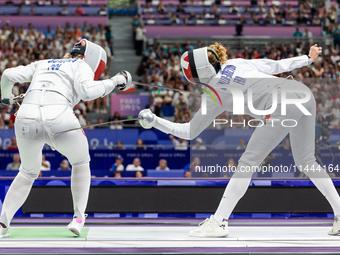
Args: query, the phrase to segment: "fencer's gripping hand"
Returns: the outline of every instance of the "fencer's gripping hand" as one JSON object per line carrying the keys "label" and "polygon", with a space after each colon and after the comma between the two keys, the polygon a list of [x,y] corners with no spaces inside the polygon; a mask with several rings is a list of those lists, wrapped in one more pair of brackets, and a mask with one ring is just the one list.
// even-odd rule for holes
{"label": "fencer's gripping hand", "polygon": [[310,47],[309,55],[308,55],[311,59],[312,63],[315,62],[318,57],[322,52],[322,47],[318,47],[317,44],[314,45]]}
{"label": "fencer's gripping hand", "polygon": [[110,79],[115,79],[114,82],[116,82],[116,87],[120,90],[124,91],[129,89],[131,87],[132,83],[132,79],[131,74],[127,71],[123,70],[113,77]]}
{"label": "fencer's gripping hand", "polygon": [[13,105],[15,102],[13,95],[11,98],[5,98],[1,99],[1,103],[5,105]]}
{"label": "fencer's gripping hand", "polygon": [[149,129],[153,127],[156,121],[156,115],[152,113],[150,109],[145,109],[141,111],[140,111],[138,115],[138,119],[141,126],[146,129]]}

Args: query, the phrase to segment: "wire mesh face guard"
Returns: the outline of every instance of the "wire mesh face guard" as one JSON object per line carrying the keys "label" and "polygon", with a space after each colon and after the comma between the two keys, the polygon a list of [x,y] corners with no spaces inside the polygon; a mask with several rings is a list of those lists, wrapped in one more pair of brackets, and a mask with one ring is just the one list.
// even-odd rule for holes
{"label": "wire mesh face guard", "polygon": [[[214,66],[209,63],[208,55],[208,51],[209,51],[208,47],[198,49],[190,50],[184,53],[181,58],[181,64],[183,73],[185,77],[189,82],[194,83],[207,83],[212,77],[216,75],[219,70],[216,70]],[[220,65],[217,66],[220,68]]]}
{"label": "wire mesh face guard", "polygon": [[[91,68],[94,74],[94,80],[96,80],[100,77],[104,70],[106,65],[107,59],[106,53],[104,49],[100,46],[85,39],[83,39],[75,45],[69,53],[73,56],[72,57],[78,54],[82,54],[83,55],[83,59]],[[86,46],[84,47],[80,44],[84,41],[86,42]]]}

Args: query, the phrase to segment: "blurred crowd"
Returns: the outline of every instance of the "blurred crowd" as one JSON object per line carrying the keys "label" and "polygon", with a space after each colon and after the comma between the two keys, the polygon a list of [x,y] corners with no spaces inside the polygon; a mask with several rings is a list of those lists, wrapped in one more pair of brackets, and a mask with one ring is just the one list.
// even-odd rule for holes
{"label": "blurred crowd", "polygon": [[[268,0],[257,1],[257,4],[251,5],[251,0],[248,5],[240,5],[233,4],[229,7],[221,6],[221,1],[215,1],[207,3],[204,0],[199,2],[192,0],[185,5],[180,2],[175,11],[172,5],[166,6],[160,1],[156,7],[149,4],[144,5],[142,13],[146,18],[146,23],[153,24],[155,19],[162,18],[160,19],[168,18],[171,24],[194,24],[206,19],[215,19],[217,24],[228,24],[233,22],[237,17],[241,17],[239,23],[260,25],[271,24],[283,24],[287,25],[304,24],[321,24],[327,27],[330,22],[337,22],[338,6],[334,4],[328,11],[325,7],[324,1],[317,5],[313,5],[310,0],[302,1],[296,7],[286,2],[282,5],[278,2],[269,4]],[[195,12],[194,6],[206,6],[201,13]],[[229,16],[234,14],[235,17]]]}
{"label": "blurred crowd", "polygon": [[[55,1],[49,0],[43,0],[45,1],[37,0],[21,0],[20,3],[14,3],[14,1],[12,0],[7,0],[0,3],[1,4],[6,5],[29,6],[48,6],[57,5],[61,6],[68,5],[68,4],[67,0],[53,0]],[[94,5],[96,4],[96,1],[93,1],[93,4],[91,0],[83,0],[81,4],[85,6]],[[81,1],[80,1],[76,3],[79,4],[80,4]]]}
{"label": "blurred crowd", "polygon": [[[73,27],[67,22],[64,28],[57,26],[55,30],[48,26],[45,31],[37,31],[33,25],[29,24],[27,28],[24,25],[20,27],[15,26],[11,27],[9,23],[4,24],[0,29],[0,76],[5,69],[21,65],[26,65],[38,60],[61,58],[82,38],[87,39],[100,45],[104,48],[108,56],[106,69],[100,79],[106,79],[111,77],[109,70],[113,56],[113,36],[109,26],[104,26],[100,24],[96,27],[85,22],[80,26],[76,23]],[[107,113],[107,106],[108,102],[106,97],[86,102],[80,102],[75,108],[82,125],[90,124],[90,120],[86,120],[86,114],[91,112],[102,113]],[[13,128],[15,118],[14,114],[17,110],[17,105],[10,106],[0,105],[0,129]],[[30,83],[26,83],[20,84],[18,83],[14,85],[13,94],[17,95],[25,93]]]}

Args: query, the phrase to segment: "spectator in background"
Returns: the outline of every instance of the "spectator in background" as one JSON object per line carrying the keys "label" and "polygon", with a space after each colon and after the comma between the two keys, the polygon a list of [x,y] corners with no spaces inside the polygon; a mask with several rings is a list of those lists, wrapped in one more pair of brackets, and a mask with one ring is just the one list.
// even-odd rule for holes
{"label": "spectator in background", "polygon": [[136,47],[136,40],[135,42],[136,34],[136,28],[139,27],[140,23],[141,24],[140,16],[141,15],[138,14],[134,15],[132,22],[132,34],[133,32],[132,36],[134,43],[134,50]]}
{"label": "spectator in background", "polygon": [[95,129],[103,129],[107,128],[107,125],[106,124],[102,124],[104,123],[102,118],[99,117],[97,120],[97,124],[101,124],[97,126],[95,126]]}
{"label": "spectator in background", "polygon": [[233,158],[229,158],[227,162],[226,161],[226,166],[229,171],[236,171],[237,165],[234,159]]}
{"label": "spectator in background", "polygon": [[198,137],[197,139],[196,137],[195,144],[192,148],[192,150],[206,150],[206,148],[203,144],[202,146],[203,141],[202,139]]}
{"label": "spectator in background", "polygon": [[312,44],[313,42],[313,36],[311,32],[310,32],[308,27],[305,27],[305,30],[303,34],[303,38],[305,38],[308,42]]}
{"label": "spectator in background", "polygon": [[289,138],[285,138],[284,143],[283,141],[282,149],[286,150],[290,150],[291,149],[290,142]]}
{"label": "spectator in background", "polygon": [[100,8],[99,12],[98,10],[98,15],[102,16],[106,16],[107,14],[107,12],[105,6],[102,5]]}
{"label": "spectator in background", "polygon": [[233,4],[232,5],[228,12],[231,14],[238,14],[239,12],[238,6],[237,8],[235,3]]}
{"label": "spectator in background", "polygon": [[127,171],[144,171],[144,169],[145,168],[141,167],[141,162],[139,158],[135,158],[133,161],[133,164],[131,164],[127,165],[126,170]]}
{"label": "spectator in background", "polygon": [[32,7],[31,6],[30,15],[36,15],[35,10],[35,9],[36,8]]}
{"label": "spectator in background", "polygon": [[6,167],[6,170],[19,170],[20,166],[20,158],[19,154],[14,154],[13,157],[13,162],[8,164]]}
{"label": "spectator in background", "polygon": [[30,1],[28,0],[21,0],[19,4],[20,6],[29,5],[30,5]]}
{"label": "spectator in background", "polygon": [[51,170],[51,166],[50,162],[46,160],[44,155],[42,155],[42,158],[41,171],[49,171]]}
{"label": "spectator in background", "polygon": [[0,117],[0,129],[8,129],[8,128],[5,124],[5,123],[4,119]]}
{"label": "spectator in background", "polygon": [[308,20],[307,19],[301,12],[296,20],[297,24],[302,24],[302,25],[306,24]]}
{"label": "spectator in background", "polygon": [[148,13],[153,13],[153,9],[148,3],[144,6],[143,11],[143,13],[147,14]]}
{"label": "spectator in background", "polygon": [[167,161],[165,159],[161,159],[159,162],[159,166],[156,167],[156,170],[166,170],[166,171],[170,170],[167,166]]}
{"label": "spectator in background", "polygon": [[63,9],[59,12],[59,15],[68,15],[69,13],[69,11],[68,11],[66,6],[65,5],[61,8]]}
{"label": "spectator in background", "polygon": [[123,127],[120,121],[119,123],[116,117],[113,121],[115,121],[111,123],[109,127],[110,129],[114,129],[119,130],[123,129]]}
{"label": "spectator in background", "polygon": [[140,24],[136,29],[136,39],[135,37],[136,45],[136,55],[138,56],[142,55],[143,49],[144,40],[146,31],[143,24]]}
{"label": "spectator in background", "polygon": [[36,1],[32,4],[38,6],[44,5],[43,4],[43,2],[39,0],[34,0]]}
{"label": "spectator in background", "polygon": [[124,150],[127,148],[124,147],[122,142],[121,141],[117,141],[115,147],[116,150]]}
{"label": "spectator in background", "polygon": [[71,169],[69,163],[67,159],[65,159],[60,163],[60,167],[56,170],[65,171],[70,171]]}
{"label": "spectator in background", "polygon": [[143,140],[139,138],[137,141],[136,145],[134,149],[137,150],[146,150],[146,146],[144,144]]}
{"label": "spectator in background", "polygon": [[12,14],[15,15],[22,15],[22,8],[20,5],[15,13]]}
{"label": "spectator in background", "polygon": [[173,24],[180,24],[180,20],[177,15],[178,14],[173,14],[170,20],[170,23]]}
{"label": "spectator in background", "polygon": [[84,3],[84,5],[91,5],[92,3],[92,1],[90,0],[85,0]]}
{"label": "spectator in background", "polygon": [[7,147],[7,150],[18,150],[16,138],[15,137],[11,137],[10,140],[11,140],[11,144]]}
{"label": "spectator in background", "polygon": [[53,5],[53,4],[52,0],[45,0],[44,4],[45,6],[49,6]]}
{"label": "spectator in background", "polygon": [[114,178],[122,178],[121,172],[115,171],[114,174]]}
{"label": "spectator in background", "polygon": [[140,171],[136,171],[135,176],[137,178],[142,178],[143,177],[143,173]]}
{"label": "spectator in background", "polygon": [[157,7],[157,13],[162,14],[164,14],[166,11],[166,9],[163,3],[160,1]]}
{"label": "spectator in background", "polygon": [[[108,46],[111,52],[112,57],[113,59],[114,53],[113,48],[114,38],[109,25],[106,25],[105,28],[105,36],[107,43]],[[109,73],[108,74],[109,76]]]}
{"label": "spectator in background", "polygon": [[188,141],[181,138],[175,139],[176,138],[172,135],[170,135],[169,138],[172,142],[174,146],[174,149],[177,150],[187,150],[188,148]]}
{"label": "spectator in background", "polygon": [[191,178],[192,176],[191,172],[189,171],[185,171],[184,176],[184,178]]}
{"label": "spectator in background", "polygon": [[299,26],[296,26],[296,30],[293,34],[294,39],[295,38],[302,37],[303,35],[303,33],[299,30]]}
{"label": "spectator in background", "polygon": [[238,143],[240,144],[236,147],[236,150],[245,150],[246,146],[245,140],[242,138],[240,138]]}
{"label": "spectator in background", "polygon": [[120,155],[118,155],[117,157],[116,155],[115,162],[110,169],[110,171],[124,171],[124,165],[122,164],[123,162],[123,157]]}
{"label": "spectator in background", "polygon": [[77,7],[74,12],[75,15],[84,15],[85,13],[83,9],[82,10],[81,6],[77,6]]}
{"label": "spectator in background", "polygon": [[182,4],[179,4],[176,10],[176,13],[185,13],[186,11],[184,9]]}

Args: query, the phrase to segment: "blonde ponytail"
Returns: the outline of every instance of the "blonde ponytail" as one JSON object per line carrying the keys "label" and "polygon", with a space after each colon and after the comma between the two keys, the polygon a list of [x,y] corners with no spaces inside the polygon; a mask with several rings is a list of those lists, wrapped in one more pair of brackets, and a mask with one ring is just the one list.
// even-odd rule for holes
{"label": "blonde ponytail", "polygon": [[[75,58],[78,59],[83,59],[83,55],[81,54],[76,55],[78,56],[72,57],[73,56],[69,53],[68,53],[62,58],[67,59]],[[86,46],[86,42],[84,39],[81,44],[84,48]]]}
{"label": "blonde ponytail", "polygon": [[[227,52],[226,48],[220,44],[216,42],[215,44],[209,46],[209,48],[215,49],[214,50],[217,54],[220,59],[220,64],[222,65],[227,61],[228,57],[226,52]],[[214,66],[216,65],[218,61],[213,53],[209,52],[208,51],[208,56],[210,64],[211,64]]]}

